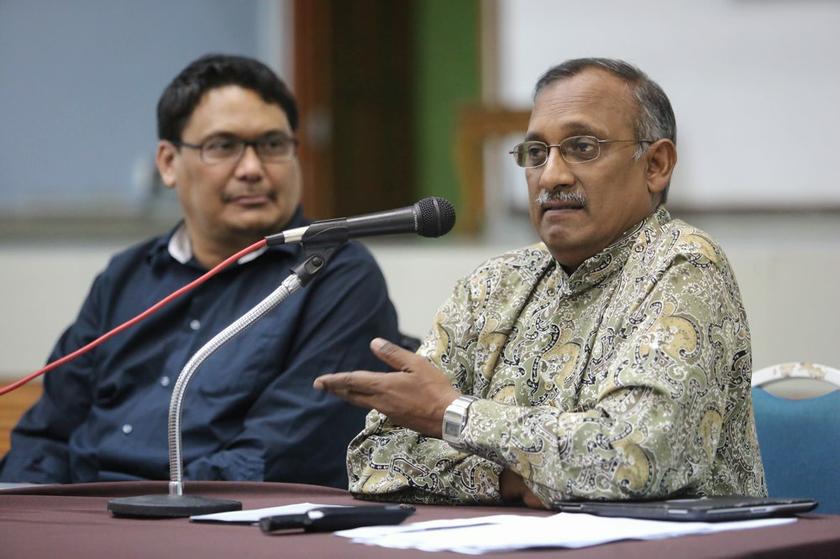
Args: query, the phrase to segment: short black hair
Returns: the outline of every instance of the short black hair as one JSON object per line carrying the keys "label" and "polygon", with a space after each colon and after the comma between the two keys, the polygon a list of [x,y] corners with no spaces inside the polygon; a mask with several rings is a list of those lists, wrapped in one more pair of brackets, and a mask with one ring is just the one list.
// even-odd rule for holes
{"label": "short black hair", "polygon": [[[635,66],[622,60],[603,58],[579,58],[568,60],[551,68],[542,75],[535,86],[534,97],[538,95],[542,89],[556,81],[572,77],[589,68],[600,68],[625,81],[630,87],[638,106],[638,113],[633,122],[637,139],[658,140],[662,138],[670,139],[676,146],[677,132],[675,116],[670,101],[662,88],[646,74]],[[666,201],[670,185],[668,185],[661,195],[662,204]],[[644,152],[644,146],[640,146],[636,153],[638,159]]]}
{"label": "short black hair", "polygon": [[175,77],[162,93],[157,106],[158,139],[179,142],[184,129],[196,106],[207,91],[229,85],[234,85],[256,92],[265,102],[279,105],[283,109],[293,131],[297,130],[299,116],[296,101],[288,87],[269,67],[255,59],[241,56],[216,54],[208,54],[191,63]]}

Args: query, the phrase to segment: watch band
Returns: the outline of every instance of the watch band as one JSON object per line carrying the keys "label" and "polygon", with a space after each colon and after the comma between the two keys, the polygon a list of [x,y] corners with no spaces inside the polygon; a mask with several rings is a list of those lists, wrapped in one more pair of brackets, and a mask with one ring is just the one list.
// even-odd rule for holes
{"label": "watch band", "polygon": [[466,425],[469,407],[473,402],[480,398],[473,396],[460,396],[453,401],[446,409],[444,413],[442,425],[442,438],[453,447],[457,449],[463,448],[463,431]]}

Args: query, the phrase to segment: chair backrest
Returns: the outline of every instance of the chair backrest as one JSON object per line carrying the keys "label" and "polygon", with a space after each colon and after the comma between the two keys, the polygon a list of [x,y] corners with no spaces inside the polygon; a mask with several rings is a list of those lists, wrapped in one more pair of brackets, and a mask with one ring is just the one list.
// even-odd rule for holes
{"label": "chair backrest", "polygon": [[789,362],[774,365],[755,371],[752,376],[752,387],[760,386],[772,394],[790,399],[801,399],[810,398],[840,389],[840,370],[816,363],[804,362]]}
{"label": "chair backrest", "polygon": [[840,411],[840,371],[823,365],[808,363],[785,363],[757,371],[752,378],[752,395],[758,437],[770,496],[780,497],[811,497],[819,501],[818,513],[840,514]]}

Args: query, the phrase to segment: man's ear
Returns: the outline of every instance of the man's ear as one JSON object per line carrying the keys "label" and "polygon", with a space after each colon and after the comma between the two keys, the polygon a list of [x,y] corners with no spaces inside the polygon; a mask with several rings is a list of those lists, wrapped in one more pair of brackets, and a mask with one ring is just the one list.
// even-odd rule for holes
{"label": "man's ear", "polygon": [[676,147],[670,139],[664,138],[652,143],[645,155],[646,162],[645,175],[648,191],[653,195],[661,195],[667,187],[670,182],[672,174],[676,164],[677,158]]}
{"label": "man's ear", "polygon": [[170,188],[174,188],[176,175],[175,168],[175,161],[177,154],[177,149],[170,141],[162,140],[158,143],[156,155],[156,164],[163,183]]}

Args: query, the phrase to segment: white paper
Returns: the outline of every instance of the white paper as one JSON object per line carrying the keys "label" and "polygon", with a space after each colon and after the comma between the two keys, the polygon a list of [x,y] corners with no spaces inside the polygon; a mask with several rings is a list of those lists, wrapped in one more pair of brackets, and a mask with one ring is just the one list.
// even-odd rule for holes
{"label": "white paper", "polygon": [[691,534],[701,534],[795,523],[796,518],[779,518],[713,523],[691,522],[674,522],[604,517],[578,513],[560,513],[549,517],[505,515],[415,523],[398,526],[374,526],[336,532],[339,536],[351,538],[354,542],[400,549],[417,549],[427,551],[453,551],[468,554],[480,554],[489,552],[541,547],[560,547],[577,548],[628,539],[652,540]]}
{"label": "white paper", "polygon": [[208,514],[191,516],[189,520],[196,521],[208,521],[242,523],[257,523],[263,517],[285,514],[301,514],[316,508],[327,507],[335,507],[344,505],[319,504],[307,503],[297,503],[295,504],[274,507]]}

